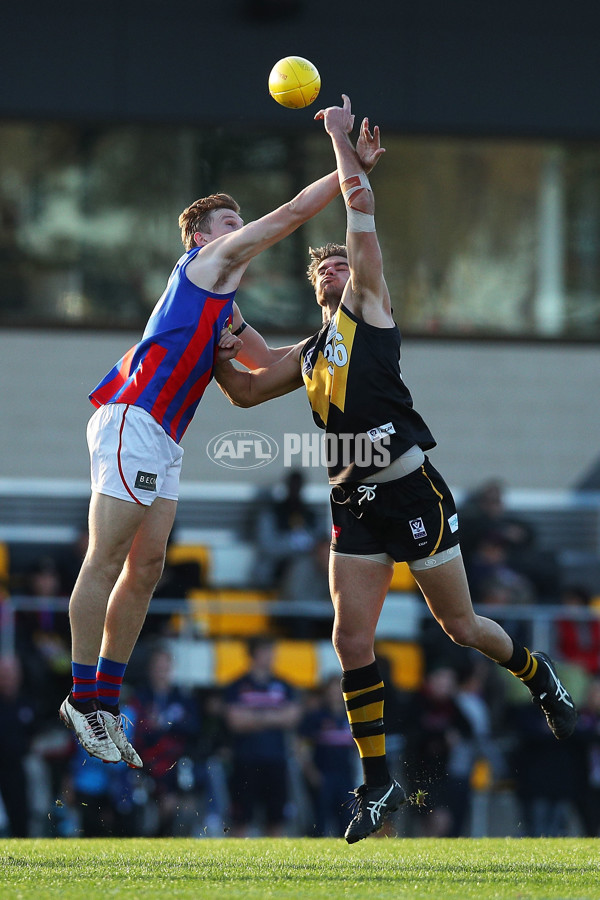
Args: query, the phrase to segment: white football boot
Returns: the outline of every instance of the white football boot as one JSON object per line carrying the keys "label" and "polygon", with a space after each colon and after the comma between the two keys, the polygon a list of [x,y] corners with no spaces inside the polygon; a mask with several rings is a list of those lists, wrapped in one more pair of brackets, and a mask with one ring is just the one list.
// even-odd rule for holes
{"label": "white football boot", "polygon": [[130,724],[129,720],[121,713],[117,705],[115,714],[106,705],[100,704],[100,714],[102,717],[107,731],[110,738],[120,753],[120,759],[126,762],[128,766],[138,769],[143,768],[143,763],[140,757],[132,745],[128,740],[125,733],[125,723]]}
{"label": "white football boot", "polygon": [[81,702],[73,701],[71,693],[60,706],[59,715],[64,724],[73,731],[81,744],[90,755],[106,762],[118,762],[122,759],[120,751],[109,735],[103,718],[95,700]]}

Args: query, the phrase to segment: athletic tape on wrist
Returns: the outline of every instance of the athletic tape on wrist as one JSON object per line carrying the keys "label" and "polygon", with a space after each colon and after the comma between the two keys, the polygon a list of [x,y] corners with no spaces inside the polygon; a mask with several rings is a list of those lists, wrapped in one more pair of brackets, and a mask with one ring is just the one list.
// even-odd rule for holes
{"label": "athletic tape on wrist", "polygon": [[364,173],[358,173],[348,177],[342,182],[341,189],[347,206],[350,207],[352,198],[355,194],[360,195],[364,189],[372,193],[371,185],[367,177]]}
{"label": "athletic tape on wrist", "polygon": [[368,178],[364,172],[360,172],[350,176],[342,181],[342,192],[345,198],[346,198],[349,193],[352,193],[358,189],[363,188],[369,191],[373,191]]}
{"label": "athletic tape on wrist", "polygon": [[347,230],[354,233],[359,232],[375,232],[376,230],[374,215],[365,213],[355,210],[350,207],[347,207]]}
{"label": "athletic tape on wrist", "polygon": [[352,203],[353,196],[358,200],[363,191],[366,190],[372,193],[372,189],[369,181],[367,177],[364,173],[358,173],[344,180],[341,187],[347,209],[347,227],[349,232],[373,232],[376,230],[374,217],[373,213],[366,213],[359,208],[353,208]]}

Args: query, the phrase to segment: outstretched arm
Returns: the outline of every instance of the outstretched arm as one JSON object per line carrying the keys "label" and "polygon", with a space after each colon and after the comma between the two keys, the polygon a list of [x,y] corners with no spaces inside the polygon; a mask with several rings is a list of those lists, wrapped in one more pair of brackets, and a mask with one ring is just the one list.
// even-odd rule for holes
{"label": "outstretched arm", "polygon": [[224,237],[221,243],[221,251],[224,257],[235,262],[246,262],[291,233],[327,206],[340,192],[338,172],[333,172],[309,185],[291,200],[277,209],[254,221],[247,224],[243,228]]}
{"label": "outstretched arm", "polygon": [[[349,98],[343,94],[343,107],[331,107],[318,112],[314,118],[323,120],[325,127],[331,138],[336,158],[340,183],[346,206],[347,218],[347,239],[348,261],[351,276],[344,294],[343,301],[346,306],[370,324],[385,327],[393,325],[389,295],[384,278],[381,252],[375,228],[374,211],[375,207],[373,193],[358,153],[353,147],[349,136],[353,123]],[[368,160],[370,153],[373,166],[382,152],[379,143],[379,132],[370,133],[367,119],[363,119],[359,141]]]}
{"label": "outstretched arm", "polygon": [[186,273],[193,283],[208,290],[217,290],[222,294],[236,289],[250,260],[287,236],[319,212],[339,194],[339,181],[337,172],[333,172],[306,187],[295,197],[286,204],[258,219],[219,237],[205,245],[202,251],[187,266]]}
{"label": "outstretched arm", "polygon": [[213,373],[220,388],[233,405],[245,408],[254,406],[297,389],[302,385],[300,362],[300,354],[304,341],[297,344],[280,360],[267,367],[250,371],[241,370],[230,364],[232,350],[228,351],[224,340],[216,360]]}

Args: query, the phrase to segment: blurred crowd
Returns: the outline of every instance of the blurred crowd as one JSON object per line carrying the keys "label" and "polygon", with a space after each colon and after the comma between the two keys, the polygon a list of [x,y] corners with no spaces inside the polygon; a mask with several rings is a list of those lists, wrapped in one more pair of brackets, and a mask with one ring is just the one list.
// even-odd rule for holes
{"label": "blurred crowd", "polygon": [[[57,711],[71,684],[68,615],[45,600],[68,596],[86,548],[84,531],[74,546],[54,556],[45,553],[17,570],[4,590],[39,599],[31,611],[18,613],[14,653],[0,655],[0,836],[218,836],[277,835],[342,836],[350,818],[349,799],[362,778],[336,674],[311,690],[296,687],[274,673],[275,637],[325,640],[331,632],[331,618],[301,616],[273,622],[273,634],[248,639],[248,669],[233,682],[190,689],[176,679],[169,617],[150,616],[130,665],[121,710],[127,718],[128,736],[144,760],[143,771],[103,763],[88,756],[59,722]],[[416,691],[396,688],[388,659],[379,659],[386,683],[385,710],[389,758],[413,802],[396,814],[384,833],[418,836],[509,834],[529,836],[600,835],[600,621],[578,619],[571,611],[591,606],[595,592],[590,587],[565,581],[553,554],[540,550],[534,528],[506,511],[501,484],[488,482],[467,498],[461,511],[462,547],[475,603],[490,606],[490,616],[524,605],[551,602],[566,612],[553,628],[553,652],[582,713],[574,737],[563,743],[554,740],[541,715],[514,678],[479,654],[454,646],[439,628],[425,620],[418,639],[424,657],[424,675]],[[258,506],[253,531],[258,548],[254,583],[285,598],[328,601],[326,528],[303,498],[302,477],[294,473]],[[167,570],[158,596],[175,597],[202,583],[201,571]],[[516,619],[510,629],[529,644],[528,621]]]}

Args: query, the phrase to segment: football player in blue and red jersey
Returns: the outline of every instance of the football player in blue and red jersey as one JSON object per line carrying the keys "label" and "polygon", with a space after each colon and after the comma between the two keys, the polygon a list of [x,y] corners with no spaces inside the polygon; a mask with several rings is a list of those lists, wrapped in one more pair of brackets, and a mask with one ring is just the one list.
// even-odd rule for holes
{"label": "football player in blue and red jersey", "polygon": [[244,332],[244,347],[239,359],[253,369],[279,360],[289,349],[272,350],[255,330],[245,325],[234,297],[249,262],[319,212],[340,192],[337,171],[309,185],[292,200],[259,219],[244,225],[236,200],[221,192],[196,201],[182,213],[179,220],[185,252],[173,269],[164,292],[151,315],[141,340],[124,355],[90,394],[90,400],[97,408],[88,425],[87,435],[91,461],[92,494],[89,513],[89,546],[71,597],[69,610],[72,638],[73,689],[60,707],[60,716],[90,754],[109,762],[125,761],[130,767],[142,767],[141,759],[127,739],[119,709],[119,696],[125,670],[145,618],[150,599],[163,570],[167,542],[175,517],[183,449],[179,444],[211,378],[220,339]]}

